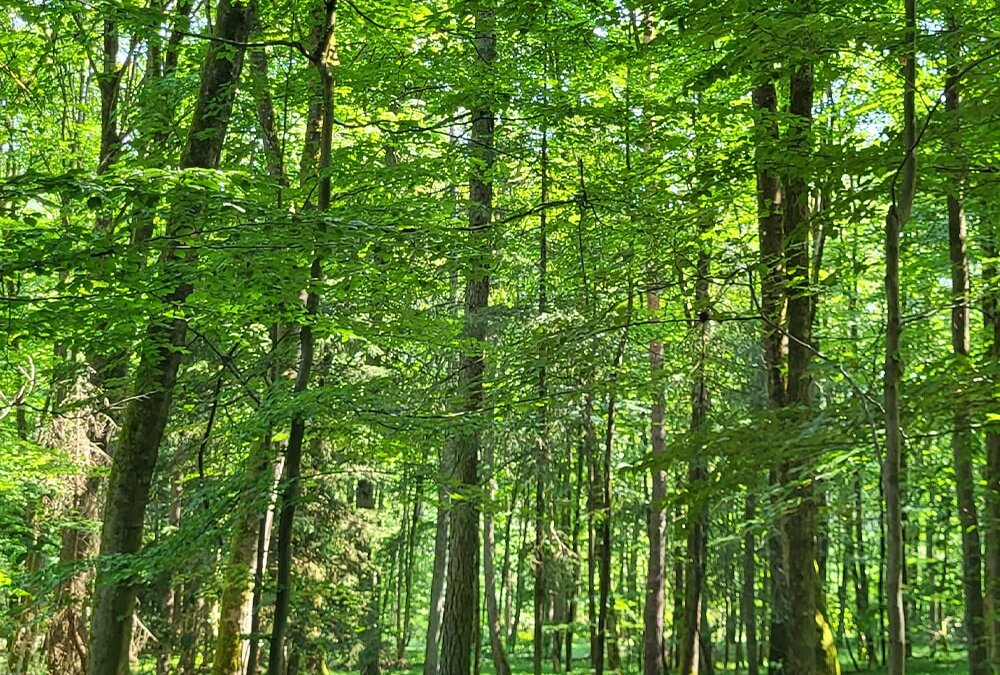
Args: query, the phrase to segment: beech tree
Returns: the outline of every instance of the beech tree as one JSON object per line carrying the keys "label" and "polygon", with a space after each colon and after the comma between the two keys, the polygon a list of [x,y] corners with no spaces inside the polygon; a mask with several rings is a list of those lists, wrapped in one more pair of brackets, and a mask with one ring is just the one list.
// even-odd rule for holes
{"label": "beech tree", "polygon": [[993,672],[1000,645],[1000,474],[996,133],[1000,20],[988,3],[795,0],[741,3],[250,0],[63,3],[10,0],[0,11],[0,325],[0,644],[10,673],[284,675],[303,673],[751,673],[788,674]]}

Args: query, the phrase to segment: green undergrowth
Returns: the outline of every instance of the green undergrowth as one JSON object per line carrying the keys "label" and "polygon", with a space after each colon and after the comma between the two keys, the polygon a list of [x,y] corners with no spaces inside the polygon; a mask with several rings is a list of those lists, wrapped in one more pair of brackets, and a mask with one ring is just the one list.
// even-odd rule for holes
{"label": "green undergrowth", "polygon": [[[919,649],[915,656],[907,660],[907,675],[965,675],[968,671],[964,652],[954,651],[947,653],[940,653],[934,657],[921,653]],[[528,675],[533,672],[531,654],[526,652],[514,654],[509,658],[513,675]],[[415,660],[404,667],[382,670],[400,675],[422,675],[422,665]],[[855,670],[851,663],[843,663],[843,674],[862,673],[869,675],[884,675],[886,671],[885,667],[872,670]],[[483,656],[481,671],[482,675],[495,675],[495,671],[487,651]],[[718,663],[715,675],[736,675],[747,672],[745,668],[737,670],[732,667],[725,669]],[[572,672],[582,675],[592,672],[589,668],[584,668],[586,661],[586,655],[581,653],[582,658]],[[638,664],[634,663],[631,668],[623,667],[621,672],[626,674],[639,673]],[[547,661],[543,666],[543,673],[553,674],[552,663]],[[330,675],[347,675],[356,671],[332,670]]]}

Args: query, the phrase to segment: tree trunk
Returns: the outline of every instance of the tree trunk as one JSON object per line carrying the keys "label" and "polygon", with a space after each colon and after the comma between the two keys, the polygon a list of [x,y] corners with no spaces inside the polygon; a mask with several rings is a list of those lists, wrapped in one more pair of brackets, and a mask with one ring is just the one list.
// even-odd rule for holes
{"label": "tree trunk", "polygon": [[249,632],[252,607],[254,568],[259,557],[258,544],[269,508],[274,462],[270,438],[262,438],[251,443],[246,469],[245,486],[236,508],[237,513],[228,558],[224,567],[212,671],[212,675],[240,675],[244,668],[243,635]]}
{"label": "tree trunk", "polygon": [[[368,532],[363,528],[359,535],[359,551],[361,555],[361,577],[360,590],[362,597],[366,597],[367,605],[361,637],[362,651],[358,663],[360,675],[378,675],[381,671],[381,646],[382,638],[380,616],[379,589],[379,575],[372,556],[371,545]],[[358,479],[356,493],[356,508],[367,513],[374,512],[376,505],[374,484],[368,479]],[[372,516],[364,516],[363,520],[367,520]]]}
{"label": "tree trunk", "polygon": [[[688,505],[685,583],[685,597],[682,638],[680,645],[680,672],[684,675],[697,675],[700,671],[703,635],[701,631],[706,581],[707,554],[708,502],[704,492],[708,466],[698,450],[689,463],[687,488],[692,495]],[[709,397],[707,381],[707,353],[711,330],[711,313],[709,293],[709,252],[703,244],[698,253],[695,300],[691,319],[698,319],[700,336],[695,352],[694,379],[692,387],[691,432],[696,438],[707,421],[709,410]],[[701,242],[708,231],[706,222],[700,228]]]}
{"label": "tree trunk", "polygon": [[860,474],[856,474],[854,480],[853,539],[855,554],[851,562],[855,593],[855,620],[858,628],[859,642],[864,648],[868,669],[877,667],[877,654],[875,650],[874,632],[872,627],[873,619],[870,607],[870,583],[868,577],[866,560],[867,556],[864,539],[863,498],[861,479]]}
{"label": "tree trunk", "polygon": [[[665,397],[662,383],[664,354],[662,342],[654,337],[649,344],[649,359],[651,376],[654,386],[654,392],[650,416],[651,449],[654,465],[652,469],[652,492],[649,506],[648,527],[649,553],[645,591],[643,651],[643,675],[660,675],[667,670],[663,647],[665,587],[665,553],[666,515],[664,502],[666,498],[666,472],[659,464],[665,460],[666,448],[664,421]],[[660,316],[660,302],[658,289],[652,288],[647,291],[647,309],[654,320]]]}
{"label": "tree trunk", "polygon": [[[982,576],[982,556],[975,490],[972,438],[969,411],[963,400],[964,381],[955,393],[953,409],[953,428],[951,439],[963,556],[964,624],[968,639],[968,661],[970,675],[989,675],[990,669],[987,653]],[[949,231],[949,251],[952,287],[951,332],[954,367],[960,374],[968,372],[970,365],[970,281],[966,242],[967,229],[961,183],[960,179],[949,184],[947,203]],[[953,55],[949,53],[948,80],[945,94],[947,111],[953,119],[953,133],[960,133],[959,120],[960,109],[959,68]],[[958,30],[953,21],[949,21],[951,31]]]}
{"label": "tree trunk", "polygon": [[[986,615],[994,618],[986,626],[991,645],[990,662],[1000,663],[1000,434],[994,426],[986,431],[986,514],[983,520],[984,539],[985,607]],[[991,367],[996,368],[1000,363],[1000,311],[997,287],[997,268],[995,262],[988,262],[983,267],[984,287],[989,289],[984,300],[984,313],[989,343],[988,356]],[[984,251],[988,260],[995,261],[997,256],[998,229],[993,223],[984,235]]]}
{"label": "tree trunk", "polygon": [[[147,330],[134,385],[135,394],[126,408],[119,442],[110,474],[101,539],[100,556],[130,555],[138,552],[142,542],[143,521],[160,444],[166,424],[186,330],[184,318],[166,319],[183,305],[193,289],[190,283],[183,282],[163,299],[164,313],[154,316]],[[217,39],[209,45],[202,72],[200,89],[186,145],[180,163],[181,168],[217,168],[242,62],[243,49],[225,43],[244,43],[248,36],[256,6],[252,0],[246,4],[230,5],[229,0],[219,0],[214,33]],[[127,668],[136,590],[134,581],[118,581],[107,567],[99,566],[96,579],[88,675],[115,675]],[[177,255],[177,235],[188,226],[187,219],[178,212],[166,226],[169,244],[161,259],[161,265],[169,267]]]}
{"label": "tree trunk", "polygon": [[[629,279],[625,322],[616,351],[608,384],[609,390],[606,411],[606,421],[602,456],[595,463],[595,473],[600,517],[595,527],[596,542],[595,555],[598,565],[598,599],[595,651],[593,658],[596,675],[604,675],[604,657],[610,633],[609,619],[612,611],[612,552],[611,548],[612,516],[611,464],[617,408],[617,382],[622,367],[631,325],[634,297]],[[608,663],[613,669],[617,669],[617,657]]]}
{"label": "tree trunk", "polygon": [[904,562],[900,474],[902,461],[899,390],[901,375],[900,339],[901,335],[900,280],[900,231],[908,218],[915,190],[916,169],[915,162],[915,81],[916,77],[915,50],[916,31],[915,0],[906,0],[906,46],[903,69],[904,80],[903,113],[904,128],[903,141],[905,155],[902,171],[902,184],[898,200],[894,183],[891,205],[886,218],[886,264],[885,283],[887,314],[884,377],[884,401],[886,424],[886,454],[882,478],[886,510],[887,604],[889,630],[888,647],[888,675],[903,675],[905,671],[905,650],[906,634],[903,595],[903,570]]}
{"label": "tree trunk", "polygon": [[[472,252],[468,265],[465,295],[465,336],[470,342],[462,355],[459,382],[462,407],[467,419],[454,440],[454,473],[459,485],[452,496],[447,591],[443,620],[440,670],[443,675],[469,675],[474,627],[478,624],[476,594],[478,574],[478,530],[479,510],[477,492],[479,487],[478,464],[481,441],[480,421],[484,400],[485,342],[488,336],[487,315],[490,286],[493,198],[492,169],[496,159],[493,145],[494,113],[487,103],[477,99],[472,106],[472,131],[469,150],[474,163],[469,188],[469,245]],[[493,12],[480,8],[475,15],[475,44],[478,60],[485,71],[491,70],[496,54]]]}
{"label": "tree trunk", "polygon": [[[276,576],[276,593],[267,669],[267,675],[281,675],[285,665],[285,646],[290,610],[293,523],[300,486],[301,463],[306,421],[304,412],[299,406],[293,411],[285,454],[285,463],[276,536],[277,571]],[[324,0],[322,27],[311,60],[319,72],[322,84],[322,121],[319,160],[317,171],[319,178],[317,207],[320,212],[329,210],[331,195],[331,179],[328,169],[331,161],[332,131],[334,120],[333,94],[334,84],[331,70],[335,57],[333,50],[336,14],[336,0]],[[312,321],[318,314],[320,297],[316,288],[323,276],[322,258],[315,252],[309,271],[309,289],[305,294],[305,315],[308,319],[298,328],[299,346],[298,366],[293,391],[294,396],[300,400],[308,388],[314,360],[314,341]],[[303,161],[307,160],[308,151],[303,153]],[[316,119],[316,115],[310,112],[310,119]]]}
{"label": "tree trunk", "polygon": [[496,590],[496,573],[494,559],[494,548],[495,544],[493,515],[493,501],[495,490],[495,483],[492,476],[494,461],[492,443],[487,442],[483,449],[483,459],[487,488],[486,497],[487,501],[483,519],[483,569],[486,598],[485,597],[489,639],[495,675],[511,675],[511,668],[503,644]]}
{"label": "tree trunk", "polygon": [[754,531],[754,521],[756,517],[756,497],[749,493],[746,498],[744,518],[746,530],[744,534],[743,551],[743,561],[742,620],[745,633],[747,669],[748,675],[759,675],[755,597],[756,567],[755,559],[756,551],[756,543]]}
{"label": "tree trunk", "polygon": [[[544,537],[546,526],[546,511],[545,494],[549,481],[549,469],[547,386],[547,374],[544,356],[540,357],[537,372],[537,393],[540,403],[538,410],[535,468],[535,495],[534,514],[535,538],[533,608],[534,617],[533,640],[533,675],[541,675],[543,655],[543,635],[545,607],[547,558]],[[538,315],[543,318],[547,311],[547,213],[544,206],[539,213],[539,222]],[[543,205],[548,202],[548,131],[544,128],[541,144],[541,189],[540,200]]]}
{"label": "tree trunk", "polygon": [[426,636],[423,675],[437,675],[439,665],[438,660],[440,641],[440,631],[445,602],[448,561],[449,514],[446,502],[449,494],[446,481],[448,468],[453,462],[448,456],[450,444],[446,442],[441,448],[437,511],[436,515],[434,556],[429,603],[430,611]]}

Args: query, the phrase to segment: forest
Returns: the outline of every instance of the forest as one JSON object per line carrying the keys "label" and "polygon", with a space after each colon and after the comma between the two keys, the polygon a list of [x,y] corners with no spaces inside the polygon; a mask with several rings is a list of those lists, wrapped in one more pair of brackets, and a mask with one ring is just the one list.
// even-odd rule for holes
{"label": "forest", "polygon": [[0,0],[0,673],[75,675],[499,675],[565,673],[680,675],[1000,674],[1000,4],[985,0]]}

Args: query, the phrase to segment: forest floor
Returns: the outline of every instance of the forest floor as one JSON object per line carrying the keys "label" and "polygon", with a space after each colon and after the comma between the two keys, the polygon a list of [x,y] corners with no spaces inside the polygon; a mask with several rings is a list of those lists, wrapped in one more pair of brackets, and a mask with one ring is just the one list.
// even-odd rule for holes
{"label": "forest floor", "polygon": [[[918,648],[915,656],[907,660],[907,675],[964,675],[968,672],[965,653],[961,651],[954,651],[939,654],[932,658]],[[527,675],[533,672],[531,654],[526,653],[510,655],[510,664],[513,675]],[[420,663],[412,662],[406,668],[387,669],[382,672],[402,675],[422,675],[422,667]],[[843,674],[862,673],[869,675],[884,675],[886,671],[885,667],[874,670],[856,670],[851,663],[843,663]],[[482,675],[494,675],[495,671],[489,655],[485,652],[481,671]],[[745,667],[738,670],[731,666],[726,670],[718,663],[715,673],[719,675],[735,675],[746,672]],[[543,673],[550,674],[554,673],[551,662],[547,661],[543,667]],[[353,675],[354,671],[333,670],[331,675]],[[636,668],[629,668],[627,662],[622,669],[623,674],[637,672]],[[582,674],[591,671],[577,668],[573,671]]]}

